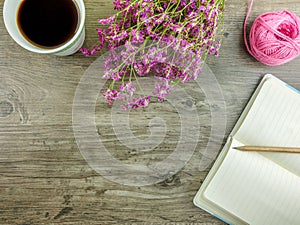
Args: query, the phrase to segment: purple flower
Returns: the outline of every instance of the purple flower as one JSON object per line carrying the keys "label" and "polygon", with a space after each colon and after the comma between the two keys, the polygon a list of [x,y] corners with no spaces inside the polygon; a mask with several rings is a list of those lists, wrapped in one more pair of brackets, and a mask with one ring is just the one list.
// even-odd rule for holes
{"label": "purple flower", "polygon": [[124,105],[123,103],[122,109],[125,110],[136,109],[142,107],[147,107],[151,101],[151,100],[150,96],[144,96],[146,97],[132,98],[128,98],[130,99],[125,98],[124,101]]}
{"label": "purple flower", "polygon": [[130,0],[114,0],[113,4],[115,5],[115,10],[121,10],[125,8],[130,4]]}
{"label": "purple flower", "polygon": [[114,41],[118,41],[119,42],[124,39],[128,37],[128,35],[127,31],[123,31],[119,33],[118,33],[113,36],[111,36],[111,39]]}
{"label": "purple flower", "polygon": [[143,76],[149,73],[151,69],[150,64],[144,64],[141,62],[136,62],[138,63],[134,63],[133,66],[135,70],[135,71],[139,76]]}
{"label": "purple flower", "polygon": [[186,0],[181,0],[180,3],[181,6],[186,6],[187,2]]}
{"label": "purple flower", "polygon": [[111,72],[110,77],[111,79],[117,81],[117,80],[121,80],[122,72],[116,71],[112,73]]}
{"label": "purple flower", "polygon": [[103,35],[103,30],[100,28],[96,28],[98,35],[99,42],[102,44],[104,44],[105,40],[104,33]]}
{"label": "purple flower", "polygon": [[144,96],[146,97],[137,98],[135,101],[136,105],[138,105],[140,107],[147,107],[149,104],[151,100],[150,96]]}
{"label": "purple flower", "polygon": [[113,16],[103,19],[98,19],[98,23],[103,24],[101,25],[106,25],[110,24],[115,20],[115,16]]}
{"label": "purple flower", "polygon": [[[153,92],[157,97],[159,101],[163,101],[170,92],[174,83],[183,83],[190,80],[196,79],[200,74],[203,62],[209,54],[219,56],[220,43],[217,37],[220,31],[218,27],[223,18],[224,4],[225,0],[172,0],[168,1],[154,0],[114,0],[113,3],[118,12],[114,15],[107,18],[97,20],[101,24],[101,28],[97,28],[98,38],[98,44],[89,49],[85,48],[79,49],[86,57],[97,53],[106,45],[110,53],[106,58],[103,64],[105,71],[102,77],[111,83],[111,88],[104,91],[103,94],[106,101],[111,105],[116,98],[124,102],[123,109],[139,108],[148,106],[151,100],[149,96],[140,97],[136,97],[137,93],[135,88],[132,82],[142,76],[153,76],[160,82],[155,85]],[[114,83],[118,84],[119,90],[113,90]],[[118,47],[124,45],[126,46],[120,52]],[[158,45],[151,44],[151,41],[158,42]]]}
{"label": "purple flower", "polygon": [[103,46],[103,44],[101,43],[97,45],[92,47],[90,50],[86,48],[82,47],[81,49],[80,47],[80,51],[86,56],[89,56],[97,54],[102,48]]}
{"label": "purple flower", "polygon": [[199,11],[200,11],[204,12],[206,8],[205,6],[201,5],[198,10]]}
{"label": "purple flower", "polygon": [[177,24],[171,23],[167,24],[169,25],[170,29],[176,32],[181,32],[183,28],[183,27]]}
{"label": "purple flower", "polygon": [[132,82],[129,82],[125,85],[120,85],[119,89],[121,89],[119,90],[123,92],[127,92],[127,93],[130,97],[134,95],[133,94],[136,90],[136,88],[134,87]]}
{"label": "purple flower", "polygon": [[157,96],[159,102],[160,100],[160,102],[164,101],[165,97],[170,93],[171,89],[170,81],[166,79],[161,83],[157,83],[155,84],[155,88],[152,93]]}
{"label": "purple flower", "polygon": [[80,47],[80,51],[86,56],[90,56],[91,54],[89,49],[82,47],[81,49]]}
{"label": "purple flower", "polygon": [[147,107],[149,104],[151,100],[150,96],[146,96],[144,97],[136,98],[131,100],[128,104],[128,108],[136,109],[140,107]]}
{"label": "purple flower", "polygon": [[152,63],[151,67],[152,67],[157,64],[159,63],[163,63],[166,62],[167,58],[167,56],[166,51],[165,53],[162,49],[155,47],[151,47],[148,52],[147,57],[143,58],[145,59],[149,59],[147,60],[149,61],[151,65]]}
{"label": "purple flower", "polygon": [[132,42],[138,42],[136,43],[143,42],[144,40],[144,33],[142,31],[138,31],[135,29],[134,28],[131,32],[132,38]]}
{"label": "purple flower", "polygon": [[114,100],[122,98],[121,97],[121,93],[115,90],[106,89],[105,91],[104,89],[103,95],[105,99],[105,100],[108,104],[112,105]]}

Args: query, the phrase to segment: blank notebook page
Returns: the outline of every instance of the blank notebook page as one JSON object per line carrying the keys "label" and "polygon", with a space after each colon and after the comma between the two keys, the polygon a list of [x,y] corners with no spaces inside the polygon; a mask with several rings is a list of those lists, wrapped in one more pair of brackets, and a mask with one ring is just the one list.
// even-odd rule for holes
{"label": "blank notebook page", "polygon": [[[204,193],[205,198],[209,200],[232,213],[251,225],[296,225],[300,224],[300,181],[299,177],[289,172],[280,166],[260,154],[253,152],[246,152],[230,149],[227,155],[219,169],[211,181]],[[240,145],[233,141],[233,146]]]}
{"label": "blank notebook page", "polygon": [[[300,171],[299,167],[300,163],[300,159],[298,154],[290,154],[272,153],[264,154],[253,152],[242,152],[231,148],[228,152],[223,162],[205,191],[204,196],[209,200],[232,213],[252,225],[280,225],[284,224],[295,225],[300,224]],[[266,80],[245,119],[233,138],[232,146],[238,146],[246,144],[251,145],[276,145],[299,146],[300,136],[300,119],[299,115],[300,109],[299,94],[273,78]]]}
{"label": "blank notebook page", "polygon": [[[266,145],[281,146],[300,147],[300,93],[275,78],[271,78],[266,80],[245,119],[235,135],[235,138],[245,145]],[[261,153],[261,154],[277,163],[296,174],[300,177],[300,154],[284,153]]]}

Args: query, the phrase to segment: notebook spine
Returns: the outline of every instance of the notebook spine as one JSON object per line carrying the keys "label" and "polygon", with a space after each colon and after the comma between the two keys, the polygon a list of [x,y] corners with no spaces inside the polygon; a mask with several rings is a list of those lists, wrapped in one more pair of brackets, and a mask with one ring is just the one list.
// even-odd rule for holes
{"label": "notebook spine", "polygon": [[295,92],[299,94],[300,94],[300,90],[298,90],[292,86],[288,84],[286,84],[286,86]]}
{"label": "notebook spine", "polygon": [[228,224],[229,225],[234,225],[232,224],[223,218],[215,214],[210,213],[212,214],[211,215],[224,222]]}

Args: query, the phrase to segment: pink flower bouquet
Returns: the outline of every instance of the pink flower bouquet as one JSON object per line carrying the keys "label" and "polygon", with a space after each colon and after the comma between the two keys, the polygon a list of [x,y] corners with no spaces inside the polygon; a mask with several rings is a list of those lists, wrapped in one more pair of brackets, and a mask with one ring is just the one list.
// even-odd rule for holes
{"label": "pink flower bouquet", "polygon": [[[111,81],[110,85],[103,93],[105,99],[110,105],[116,100],[123,100],[123,109],[128,109],[148,106],[154,95],[160,101],[164,101],[165,97],[170,93],[174,85],[196,79],[201,71],[201,64],[206,61],[207,55],[213,55],[218,56],[219,52],[221,35],[223,24],[224,0],[132,0],[115,0],[113,3],[118,12],[114,15],[107,18],[98,20],[101,26],[97,30],[99,38],[99,43],[90,49],[84,48],[81,49],[82,53],[87,56],[93,55],[97,53],[105,46],[109,49],[109,54],[104,63],[105,72],[103,78]],[[138,82],[138,77],[151,76],[158,80],[153,88],[152,96],[136,96],[138,85],[135,87],[133,81]]]}

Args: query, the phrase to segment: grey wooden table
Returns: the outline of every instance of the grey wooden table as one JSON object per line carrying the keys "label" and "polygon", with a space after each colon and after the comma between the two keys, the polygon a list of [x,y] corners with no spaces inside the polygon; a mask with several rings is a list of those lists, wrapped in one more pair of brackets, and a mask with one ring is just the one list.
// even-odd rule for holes
{"label": "grey wooden table", "polygon": [[[102,176],[91,168],[80,152],[74,136],[72,124],[72,107],[76,89],[82,76],[90,65],[98,56],[87,58],[78,53],[68,57],[62,57],[34,54],[19,47],[9,36],[1,19],[0,24],[0,200],[0,224],[7,224],[163,224],[224,224],[221,221],[193,205],[192,201],[195,194],[208,172],[212,164],[205,170],[199,170],[199,163],[203,156],[203,152],[209,140],[211,125],[211,109],[204,92],[199,87],[190,92],[193,102],[184,102],[196,108],[200,123],[200,135],[196,137],[197,145],[193,154],[184,167],[159,182],[144,186],[134,186],[114,181],[107,176]],[[226,2],[225,25],[223,44],[219,58],[209,58],[208,64],[221,87],[226,104],[226,125],[224,141],[231,130],[263,74],[272,73],[300,90],[300,57],[283,66],[271,67],[263,65],[252,58],[245,50],[242,34],[243,22],[248,3],[246,0],[232,0]],[[158,116],[163,120],[166,132],[158,146],[146,151],[127,146],[136,139],[128,140],[125,144],[117,138],[111,118],[112,109],[99,98],[95,112],[95,121],[98,134],[106,150],[117,160],[130,165],[148,165],[162,161],[172,153],[178,143],[181,126],[179,115],[175,108],[169,103],[153,103],[148,109],[129,112],[130,130],[135,138],[146,140],[151,133],[151,120]],[[97,38],[95,30],[97,26],[97,19],[113,13],[112,0],[86,0],[86,37],[85,46],[91,46]],[[250,18],[250,23],[263,12],[282,9],[288,9],[300,15],[300,8],[296,0],[268,0],[255,2]],[[2,18],[3,0],[0,4],[0,14]],[[221,149],[221,144],[216,151]]]}

